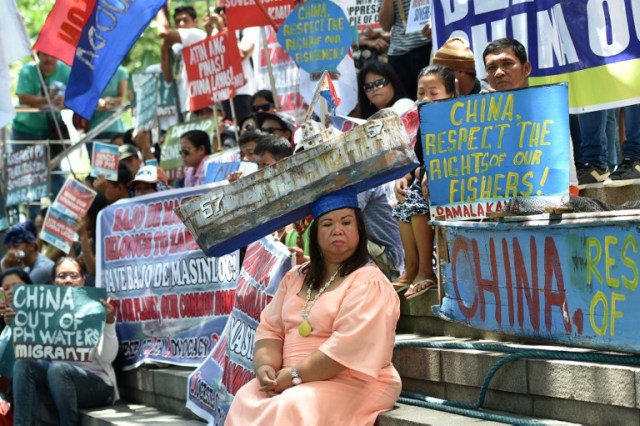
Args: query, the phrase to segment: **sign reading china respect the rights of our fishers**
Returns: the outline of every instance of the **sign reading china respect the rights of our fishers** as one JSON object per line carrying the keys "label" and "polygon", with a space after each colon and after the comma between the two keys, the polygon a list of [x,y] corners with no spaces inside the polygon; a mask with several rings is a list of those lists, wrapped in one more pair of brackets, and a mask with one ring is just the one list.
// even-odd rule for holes
{"label": "sign reading china respect the rights of our fishers", "polygon": [[158,109],[159,87],[159,73],[133,73],[131,77],[136,101],[134,128],[138,130],[150,130],[153,126]]}
{"label": "sign reading china respect the rights of our fishers", "polygon": [[349,24],[349,20],[342,8],[331,1],[323,0],[311,0],[298,5],[281,26],[277,33],[278,42],[282,45],[299,67],[310,73],[329,71],[336,71],[339,64],[349,51],[352,41],[352,32]]}
{"label": "sign reading china respect the rights of our fishers", "polygon": [[7,193],[6,206],[8,207],[27,202],[38,201],[43,197],[48,196],[49,190],[48,149],[47,145],[42,144],[26,145],[14,145],[14,147],[18,146],[20,150],[7,155],[6,165],[7,175]]}
{"label": "sign reading china respect the rights of our fishers", "polygon": [[76,231],[75,224],[80,218],[85,217],[97,194],[97,192],[80,183],[72,178],[68,178],[49,209],[48,210],[39,237],[44,241],[56,247],[65,253],[69,253],[72,245],[76,238]]}
{"label": "sign reading china respect the rights of our fishers", "polygon": [[233,397],[241,387],[254,378],[253,359],[256,330],[260,320],[261,312],[274,296],[282,279],[291,266],[291,254],[284,245],[269,236],[248,245],[239,278],[233,309],[222,336],[204,362],[190,375],[188,383],[187,407],[199,416],[207,420],[214,425],[223,425]]}
{"label": "sign reading china respect the rights of our fishers", "polygon": [[245,78],[235,32],[225,29],[213,36],[184,48],[182,52],[187,74],[189,98],[189,108],[192,112],[203,108],[210,107],[212,103],[222,102],[235,96],[235,90],[245,85]]}
{"label": "sign reading china respect the rights of our fishers", "polygon": [[178,205],[212,190],[214,184],[159,192],[118,202],[102,210],[99,214],[96,253],[96,286],[106,288],[116,312],[118,333],[124,369],[132,369],[147,361],[151,361],[193,366],[199,365],[208,355],[223,331],[233,304],[239,267],[238,252],[219,257],[208,257],[204,255],[190,233],[173,211]]}
{"label": "sign reading china respect the rights of our fishers", "polygon": [[25,359],[61,360],[85,362],[91,361],[91,353],[100,340],[106,320],[105,308],[98,300],[107,298],[105,289],[52,285],[19,285],[14,288],[12,308],[17,313],[12,321],[15,357]]}
{"label": "sign reading china respect the rights of our fishers", "polygon": [[[589,1],[544,0],[513,2],[498,0],[432,0],[432,17],[434,49],[441,47],[451,36],[461,36],[470,41],[477,65],[478,79],[485,76],[482,54],[489,41],[504,37],[511,37],[520,41],[526,49],[532,66],[530,83],[535,85],[569,82],[569,101],[572,114],[640,103],[640,4],[637,0]],[[606,90],[602,90],[602,81],[606,81]]]}
{"label": "sign reading china respect the rights of our fishers", "polygon": [[271,25],[280,26],[294,8],[295,4],[295,0],[264,0],[257,2],[254,0],[225,0],[225,13],[227,20],[228,28],[232,30],[238,30],[250,27],[254,27]]}
{"label": "sign reading china respect the rights of our fishers", "polygon": [[196,120],[184,123],[178,123],[168,128],[161,152],[160,167],[167,172],[168,177],[172,179],[183,177],[183,168],[184,164],[180,152],[180,136],[190,130],[201,130],[208,134],[210,141],[215,137],[215,120],[212,118],[205,118],[207,119]]}
{"label": "sign reading china respect the rights of our fishers", "polygon": [[428,174],[431,216],[444,216],[448,219],[484,217],[489,213],[501,210],[505,202],[516,197],[540,198],[557,203],[569,190],[569,155],[570,143],[566,84],[562,84],[509,91],[474,95],[419,105],[420,125],[425,163]]}
{"label": "sign reading china respect the rights of our fishers", "polygon": [[117,145],[95,142],[94,143],[92,159],[91,176],[96,177],[103,174],[107,180],[113,181],[117,181],[118,176],[119,156],[118,146]]}

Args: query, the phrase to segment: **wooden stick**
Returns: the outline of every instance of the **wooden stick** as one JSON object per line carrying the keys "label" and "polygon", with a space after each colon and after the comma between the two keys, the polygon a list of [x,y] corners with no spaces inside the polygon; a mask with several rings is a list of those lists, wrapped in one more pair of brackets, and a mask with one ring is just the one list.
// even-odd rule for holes
{"label": "wooden stick", "polygon": [[280,109],[274,75],[268,47],[268,39],[266,31],[264,26],[260,27],[261,35],[260,39],[263,41],[263,48],[268,71],[268,75],[272,93],[273,95],[275,111],[279,111]]}
{"label": "wooden stick", "polygon": [[234,134],[237,142],[238,140],[239,142],[238,125],[237,118],[235,108],[234,100],[235,99],[231,98],[229,99],[230,103],[230,107],[232,115],[232,119],[234,127]]}
{"label": "wooden stick", "polygon": [[216,142],[214,145],[215,151],[218,152],[222,150],[221,135],[220,135],[218,118],[218,114],[217,105],[214,104],[213,107],[214,127]]}

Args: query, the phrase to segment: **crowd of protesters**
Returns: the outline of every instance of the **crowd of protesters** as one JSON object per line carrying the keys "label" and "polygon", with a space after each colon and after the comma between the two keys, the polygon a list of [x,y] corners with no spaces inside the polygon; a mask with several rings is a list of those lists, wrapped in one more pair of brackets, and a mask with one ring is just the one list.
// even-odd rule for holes
{"label": "crowd of protesters", "polygon": [[[491,42],[483,54],[484,64],[477,64],[468,43],[458,36],[450,39],[431,55],[430,28],[406,38],[401,8],[409,9],[410,0],[383,0],[380,13],[381,31],[368,29],[361,34],[358,59],[358,105],[352,115],[364,119],[399,102],[431,101],[478,93],[527,87],[531,66],[523,46],[513,39],[502,39]],[[55,269],[61,266],[71,266],[81,285],[94,286],[96,269],[95,246],[97,212],[120,199],[136,197],[174,188],[204,185],[206,168],[217,146],[205,131],[191,130],[181,135],[179,152],[184,164],[183,177],[171,179],[158,164],[163,138],[153,143],[150,132],[125,131],[122,122],[118,120],[98,136],[119,145],[119,166],[116,180],[87,178],[84,183],[99,193],[87,215],[75,224],[78,238],[68,255],[41,242],[36,225],[46,213],[45,208],[36,216],[14,225],[3,235],[4,255],[1,260],[3,287],[10,296],[13,282],[43,284],[70,284],[59,277],[72,274]],[[189,119],[209,118],[214,112],[223,119],[219,131],[226,135],[219,149],[237,149],[239,159],[264,168],[293,155],[296,150],[296,122],[289,114],[277,110],[273,94],[267,90],[256,90],[250,58],[258,44],[256,31],[244,31],[238,39],[247,85],[238,91],[235,101],[237,124],[224,119],[232,116],[228,102],[193,112],[187,110],[186,74],[181,63],[176,77],[170,68],[170,59],[184,47],[199,41],[225,26],[224,6],[216,8],[216,14],[206,17],[203,30],[198,28],[198,18],[193,7],[185,6],[174,9],[175,29],[163,10],[157,17],[161,40],[161,72],[166,83],[176,80],[180,102],[179,110]],[[357,204],[365,222],[368,253],[400,294],[411,300],[437,285],[438,278],[433,268],[433,230],[429,224],[428,192],[421,143],[415,143],[415,151],[422,165],[397,181],[360,194]],[[581,188],[597,185],[617,186],[640,182],[640,105],[572,116],[572,137],[577,177],[571,183]],[[55,104],[61,106],[64,101],[64,89],[69,77],[68,67],[50,56],[39,53],[39,63],[26,64],[18,77],[17,94],[22,105],[40,107],[47,103],[34,67],[39,67]],[[37,140],[50,138],[51,113],[19,113],[12,125],[12,140]],[[100,99],[96,116],[91,122],[82,124],[87,131],[107,119],[110,110],[126,100],[128,74],[120,68]],[[309,231],[312,219],[306,218],[278,231],[276,236],[290,248],[299,264],[309,261]],[[33,402],[33,388],[39,383],[32,378],[14,386],[15,403],[21,416],[27,418]],[[101,403],[113,402],[117,397],[117,388],[109,370],[97,371]],[[52,372],[23,362],[16,364],[17,377],[37,370],[38,380]],[[76,423],[78,400],[73,407],[60,403],[60,417]],[[479,80],[476,75],[480,67],[486,67],[487,82]],[[4,306],[3,316],[9,323],[13,312],[9,304]],[[114,314],[108,309],[107,329],[114,329]],[[230,182],[244,178],[241,171],[227,176]],[[60,389],[49,386],[54,399],[60,399]],[[60,187],[52,185],[52,199]],[[113,355],[110,351],[106,356],[109,366]],[[364,55],[367,48],[376,54]],[[116,336],[109,331],[107,337]]]}

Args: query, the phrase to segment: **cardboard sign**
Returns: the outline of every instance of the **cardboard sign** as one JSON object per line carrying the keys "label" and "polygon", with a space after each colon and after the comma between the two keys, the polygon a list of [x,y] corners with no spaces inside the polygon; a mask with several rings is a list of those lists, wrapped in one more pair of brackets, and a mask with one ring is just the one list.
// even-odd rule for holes
{"label": "cardboard sign", "polygon": [[444,216],[448,219],[485,217],[488,213],[501,210],[504,203],[515,197],[541,198],[556,204],[569,190],[569,151],[570,147],[567,84],[561,84],[517,90],[474,95],[442,101],[420,104],[419,111],[425,166],[428,173],[431,216]]}
{"label": "cardboard sign", "polygon": [[406,27],[406,33],[421,32],[425,24],[429,21],[430,17],[430,0],[411,0],[411,3],[407,18]]}
{"label": "cardboard sign", "polygon": [[294,8],[295,0],[257,0],[225,0],[225,12],[227,19],[228,28],[231,30],[239,30],[245,28],[256,26],[264,26],[271,25],[280,26]]}
{"label": "cardboard sign", "polygon": [[135,73],[131,75],[136,102],[135,117],[134,128],[140,130],[150,130],[153,126],[157,114],[159,89],[159,74],[155,73]]}
{"label": "cardboard sign", "polygon": [[189,377],[187,407],[199,416],[216,425],[223,425],[227,413],[234,395],[238,389],[254,377],[252,365],[256,330],[260,320],[260,314],[276,293],[282,279],[291,266],[291,255],[285,246],[271,237],[266,237],[248,246],[240,274],[232,312],[222,335],[208,357]]}
{"label": "cardboard sign", "polygon": [[100,175],[104,175],[106,179],[115,182],[118,178],[119,154],[118,146],[111,144],[98,142],[94,142],[91,172],[91,176],[96,177]]}
{"label": "cardboard sign", "polygon": [[220,182],[226,180],[227,176],[231,173],[238,171],[241,162],[210,162],[207,166],[205,177],[205,183]]}
{"label": "cardboard sign", "polygon": [[39,237],[44,241],[60,249],[65,253],[69,253],[73,244],[76,239],[75,222],[80,218],[86,215],[97,194],[96,192],[71,178],[68,178],[58,195],[47,212]]}
{"label": "cardboard sign", "polygon": [[369,26],[373,28],[380,28],[379,21],[379,13],[381,1],[376,0],[348,0],[340,2],[344,4],[349,20],[350,26],[359,28],[357,30],[362,30]]}
{"label": "cardboard sign", "polygon": [[235,90],[245,85],[245,80],[235,32],[225,29],[215,35],[200,42],[190,45],[182,50],[184,62],[187,74],[189,98],[189,111],[195,111],[231,98],[235,96]]}
{"label": "cardboard sign", "polygon": [[6,206],[8,207],[27,202],[38,201],[49,194],[49,172],[48,163],[49,159],[48,150],[48,146],[44,144],[24,145],[15,144],[13,149],[20,149],[17,151],[7,155],[6,165],[7,173],[7,195]]}
{"label": "cardboard sign", "polygon": [[88,287],[77,287],[54,285],[17,285],[13,292],[13,310],[17,313],[12,322],[15,355],[17,359],[36,359],[66,361],[88,362],[92,360],[92,351],[100,340],[106,320],[105,307],[98,300],[102,298],[106,300],[106,290]]}
{"label": "cardboard sign", "polygon": [[326,71],[336,71],[339,64],[349,51],[352,41],[352,34],[348,19],[341,7],[331,1],[323,0],[311,0],[305,3],[299,4],[280,27],[277,34],[278,41],[286,50],[299,67],[310,73]]}
{"label": "cardboard sign", "polygon": [[102,210],[99,214],[96,251],[96,286],[107,289],[118,318],[117,327],[124,370],[135,368],[148,360],[183,365],[197,366],[205,359],[222,333],[233,305],[237,277],[240,269],[238,252],[218,257],[205,257],[173,209],[187,200],[210,191],[213,185],[203,185],[198,187],[169,190],[121,201]]}

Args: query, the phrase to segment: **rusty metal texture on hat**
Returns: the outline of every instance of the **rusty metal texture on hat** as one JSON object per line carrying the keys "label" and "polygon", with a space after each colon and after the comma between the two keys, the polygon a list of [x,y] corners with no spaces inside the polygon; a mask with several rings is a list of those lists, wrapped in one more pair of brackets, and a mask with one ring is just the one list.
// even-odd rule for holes
{"label": "rusty metal texture on hat", "polygon": [[447,66],[453,70],[457,70],[476,73],[475,60],[473,54],[467,41],[460,37],[452,37],[444,43],[442,47],[438,49],[432,60],[432,64],[438,64]]}

